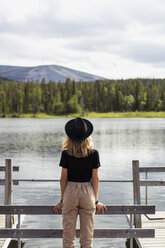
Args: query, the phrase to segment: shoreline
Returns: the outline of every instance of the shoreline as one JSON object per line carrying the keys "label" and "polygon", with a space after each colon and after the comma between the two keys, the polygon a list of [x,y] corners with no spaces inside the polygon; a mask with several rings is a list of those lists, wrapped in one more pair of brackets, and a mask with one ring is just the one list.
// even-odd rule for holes
{"label": "shoreline", "polygon": [[8,114],[4,117],[5,116],[0,116],[0,118],[72,118],[82,116],[80,117],[89,118],[165,118],[165,111],[159,112],[153,112],[155,111],[149,112],[141,112],[135,111],[137,112],[117,112],[99,113],[95,112],[85,113],[70,114],[62,115],[50,115],[45,113],[41,113],[33,114],[32,113],[26,114]]}

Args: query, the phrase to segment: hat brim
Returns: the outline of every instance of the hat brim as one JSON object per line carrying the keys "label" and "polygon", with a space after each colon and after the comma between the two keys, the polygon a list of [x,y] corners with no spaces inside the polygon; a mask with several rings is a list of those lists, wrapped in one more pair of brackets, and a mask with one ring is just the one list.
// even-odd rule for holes
{"label": "hat brim", "polygon": [[86,123],[87,127],[87,131],[86,132],[83,136],[79,137],[73,135],[74,123],[74,119],[71,120],[66,123],[65,127],[65,131],[68,137],[73,140],[77,141],[81,141],[87,138],[92,134],[93,130],[93,126],[91,122],[86,119],[81,118],[83,119],[82,120]]}

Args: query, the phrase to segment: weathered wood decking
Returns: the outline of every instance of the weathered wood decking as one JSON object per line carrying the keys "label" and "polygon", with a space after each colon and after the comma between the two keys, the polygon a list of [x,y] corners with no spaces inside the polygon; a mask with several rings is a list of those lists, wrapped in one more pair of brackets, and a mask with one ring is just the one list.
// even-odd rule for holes
{"label": "weathered wood decking", "polygon": [[161,211],[160,212],[156,212],[156,214],[151,216],[152,215],[146,215],[148,216],[143,215],[142,218],[142,227],[145,228],[154,228],[155,230],[155,238],[152,239],[152,240],[148,238],[140,239],[142,238],[136,239],[137,245],[138,243],[139,248],[165,248],[165,212]]}
{"label": "weathered wood decking", "polygon": [[[0,238],[0,248],[8,247],[9,244],[11,239]],[[1,215],[0,218],[0,229],[3,228],[5,228],[5,215]]]}
{"label": "weathered wood decking", "polygon": [[[11,241],[11,238],[0,238],[0,248],[7,248],[9,245]],[[5,215],[0,215],[0,229],[5,229]],[[13,223],[12,228],[16,228],[16,227],[18,223],[18,217],[16,216],[14,216],[14,225]]]}

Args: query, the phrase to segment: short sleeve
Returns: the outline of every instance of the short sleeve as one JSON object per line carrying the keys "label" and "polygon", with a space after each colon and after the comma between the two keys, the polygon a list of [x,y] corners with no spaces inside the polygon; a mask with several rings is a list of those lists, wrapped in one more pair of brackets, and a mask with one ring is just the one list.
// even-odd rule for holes
{"label": "short sleeve", "polygon": [[94,159],[93,164],[93,169],[99,168],[101,165],[100,166],[100,161],[99,154],[97,150],[95,150],[93,156],[94,156],[93,159]]}
{"label": "short sleeve", "polygon": [[67,161],[67,152],[64,150],[61,155],[61,157],[59,165],[60,166],[64,168],[68,168]]}

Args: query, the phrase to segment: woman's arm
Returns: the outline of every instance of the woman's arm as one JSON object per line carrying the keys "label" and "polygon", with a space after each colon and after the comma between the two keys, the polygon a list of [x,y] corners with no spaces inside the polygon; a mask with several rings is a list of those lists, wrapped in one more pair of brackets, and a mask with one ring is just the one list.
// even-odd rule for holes
{"label": "woman's arm", "polygon": [[105,205],[99,202],[98,201],[98,196],[99,186],[99,182],[98,167],[97,169],[93,169],[92,174],[92,185],[94,190],[95,198],[95,202],[97,202],[96,205],[96,213],[99,213],[101,210],[104,215],[104,211],[107,211],[107,209]]}
{"label": "woman's arm", "polygon": [[54,207],[54,212],[57,213],[61,213],[62,209],[62,204],[64,192],[65,189],[67,184],[67,170],[66,168],[62,168],[60,180],[61,194],[61,199],[59,203]]}
{"label": "woman's arm", "polygon": [[99,185],[99,181],[98,168],[97,169],[93,169],[92,172],[92,185],[94,190],[95,196],[95,201],[98,201],[98,197]]}
{"label": "woman's arm", "polygon": [[63,201],[64,190],[65,190],[67,183],[67,169],[66,168],[62,168],[60,181],[61,193],[61,201]]}

